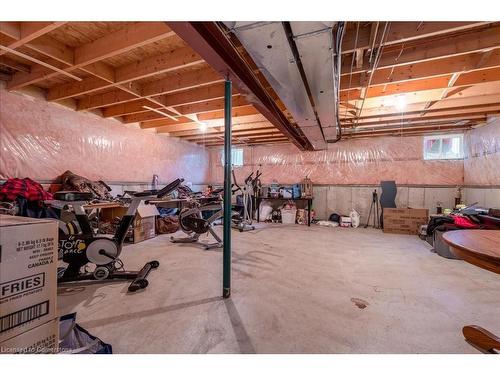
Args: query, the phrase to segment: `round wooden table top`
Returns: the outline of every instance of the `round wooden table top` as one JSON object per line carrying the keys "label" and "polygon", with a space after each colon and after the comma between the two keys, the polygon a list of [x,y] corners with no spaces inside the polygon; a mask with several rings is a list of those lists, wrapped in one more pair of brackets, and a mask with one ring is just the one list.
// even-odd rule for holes
{"label": "round wooden table top", "polygon": [[458,257],[467,262],[496,273],[500,274],[500,230],[459,230],[446,232],[443,236],[444,241],[451,247],[451,249]]}

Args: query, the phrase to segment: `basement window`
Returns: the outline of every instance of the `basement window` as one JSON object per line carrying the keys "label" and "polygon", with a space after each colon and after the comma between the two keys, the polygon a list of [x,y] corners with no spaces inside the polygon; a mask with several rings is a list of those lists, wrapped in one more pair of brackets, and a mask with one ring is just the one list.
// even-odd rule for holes
{"label": "basement window", "polygon": [[424,137],[424,160],[440,160],[463,159],[463,134],[454,134],[450,135],[428,136]]}
{"label": "basement window", "polygon": [[[231,151],[231,157],[232,165],[235,167],[242,167],[243,165],[244,158],[243,157],[243,149],[241,148],[233,148]],[[221,164],[224,165],[224,152],[222,149],[221,154]]]}

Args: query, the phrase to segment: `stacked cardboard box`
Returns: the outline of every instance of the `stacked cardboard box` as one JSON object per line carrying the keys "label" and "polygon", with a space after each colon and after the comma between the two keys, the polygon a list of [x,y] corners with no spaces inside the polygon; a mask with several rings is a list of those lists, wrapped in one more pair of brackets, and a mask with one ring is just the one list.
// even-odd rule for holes
{"label": "stacked cardboard box", "polygon": [[[134,221],[125,239],[128,243],[137,243],[152,238],[156,237],[156,218],[159,214],[158,209],[153,205],[149,205],[141,204],[138,208]],[[117,217],[121,218],[127,211],[126,207],[103,209],[101,211],[101,220],[112,222]]]}
{"label": "stacked cardboard box", "polygon": [[428,209],[398,208],[383,208],[383,229],[384,233],[411,234],[418,235],[420,226],[428,223],[429,217]]}
{"label": "stacked cardboard box", "polygon": [[56,353],[58,346],[58,320],[56,312],[57,282],[57,268],[58,226],[56,221],[3,215],[0,216],[0,353]]}

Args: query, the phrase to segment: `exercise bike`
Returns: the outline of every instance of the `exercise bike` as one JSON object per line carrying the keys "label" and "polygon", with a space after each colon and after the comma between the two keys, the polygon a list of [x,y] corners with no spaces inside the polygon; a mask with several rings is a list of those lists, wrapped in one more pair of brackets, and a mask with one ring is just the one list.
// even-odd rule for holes
{"label": "exercise bike", "polygon": [[241,195],[242,203],[238,206],[242,207],[239,215],[232,215],[232,227],[239,230],[241,232],[253,230],[256,228],[252,225],[253,221],[253,212],[254,202],[253,198],[260,187],[260,178],[261,174],[258,170],[253,178],[253,171],[244,181],[244,185],[242,186],[238,185],[233,169],[232,173],[234,182],[233,185],[237,188],[232,190],[233,194],[241,190]]}
{"label": "exercise bike", "polygon": [[[213,229],[215,222],[219,220],[223,215],[223,206],[220,197],[221,189],[212,191],[211,196],[201,197],[199,193],[195,193],[189,198],[188,207],[183,208],[179,215],[179,223],[181,230],[189,236],[185,237],[176,237],[172,236],[170,239],[172,243],[197,243],[203,246],[205,250],[222,247],[222,240]],[[200,235],[210,233],[216,242],[207,244],[199,242]],[[207,212],[211,216],[205,217]]]}
{"label": "exercise bike", "polygon": [[[93,197],[92,193],[65,191],[57,192],[53,195],[55,200],[61,201],[72,207],[76,217],[76,223],[66,226],[71,229],[70,234],[60,230],[59,239],[59,251],[62,256],[62,260],[69,264],[58,278],[58,284],[87,281],[133,280],[127,290],[131,292],[146,288],[149,284],[147,278],[151,270],[159,267],[159,262],[155,260],[147,262],[140,271],[125,271],[122,262],[119,258],[127,232],[135,217],[137,209],[141,202],[155,197],[161,198],[171,193],[181,184],[182,180],[177,179],[159,191],[155,190],[149,190],[137,193],[133,193],[126,213],[121,219],[113,236],[95,235],[83,206]],[[96,264],[93,272],[82,271],[80,270],[89,263]]]}

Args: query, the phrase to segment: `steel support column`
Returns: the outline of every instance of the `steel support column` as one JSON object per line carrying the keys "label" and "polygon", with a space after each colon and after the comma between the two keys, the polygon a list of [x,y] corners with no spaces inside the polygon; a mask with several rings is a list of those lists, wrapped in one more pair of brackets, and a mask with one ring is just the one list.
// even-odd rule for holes
{"label": "steel support column", "polygon": [[232,191],[231,184],[231,170],[232,166],[231,153],[231,126],[232,104],[232,82],[226,78],[225,85],[224,108],[224,199],[223,234],[223,298],[229,298],[231,293],[231,207],[232,209],[231,200]]}

